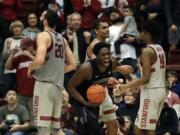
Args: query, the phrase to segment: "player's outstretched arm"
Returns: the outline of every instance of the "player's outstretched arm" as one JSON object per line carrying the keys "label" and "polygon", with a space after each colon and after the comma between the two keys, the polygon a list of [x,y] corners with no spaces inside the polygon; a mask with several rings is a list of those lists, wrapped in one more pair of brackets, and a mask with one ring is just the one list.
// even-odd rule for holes
{"label": "player's outstretched arm", "polygon": [[152,59],[152,50],[149,48],[147,48],[143,50],[141,57],[142,67],[142,71],[143,73],[141,78],[139,79],[135,79],[126,84],[123,84],[119,86],[119,90],[124,91],[124,92],[128,89],[137,90],[134,88],[137,88],[142,85],[147,83],[149,80],[151,73],[151,65],[153,64]]}

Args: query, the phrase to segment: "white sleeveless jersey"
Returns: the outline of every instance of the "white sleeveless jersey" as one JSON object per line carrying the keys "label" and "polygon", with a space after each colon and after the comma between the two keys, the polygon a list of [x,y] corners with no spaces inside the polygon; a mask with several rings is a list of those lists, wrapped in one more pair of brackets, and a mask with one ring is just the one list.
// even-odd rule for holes
{"label": "white sleeveless jersey", "polygon": [[157,45],[148,45],[148,47],[152,48],[156,53],[157,57],[157,61],[151,66],[151,75],[147,84],[144,85],[144,89],[150,89],[161,88],[165,88],[165,78],[166,62],[166,58],[165,53],[163,49],[160,45],[156,44]]}
{"label": "white sleeveless jersey", "polygon": [[50,48],[48,48],[48,52],[47,53],[45,62],[40,69],[35,70],[34,74],[33,74],[36,80],[41,81],[49,82],[53,84],[61,89],[63,88],[64,79],[64,75],[65,59],[65,54],[63,37],[58,33],[54,32],[47,31],[51,36],[52,42]]}

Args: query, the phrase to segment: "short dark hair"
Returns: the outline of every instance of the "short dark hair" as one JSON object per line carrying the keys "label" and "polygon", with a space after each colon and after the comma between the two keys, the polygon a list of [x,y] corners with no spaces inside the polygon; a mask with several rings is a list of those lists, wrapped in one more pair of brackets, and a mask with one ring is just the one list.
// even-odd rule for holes
{"label": "short dark hair", "polygon": [[17,95],[17,91],[15,87],[13,87],[9,88],[5,93],[5,97],[9,91],[15,91]]}
{"label": "short dark hair", "polygon": [[170,74],[176,77],[177,79],[178,75],[177,72],[173,70],[169,70],[168,69],[167,74]]}
{"label": "short dark hair", "polygon": [[94,29],[98,29],[100,25],[100,23],[105,22],[109,23],[105,20],[101,19],[98,19],[94,21],[93,29],[94,27]]}
{"label": "short dark hair", "polygon": [[156,21],[155,21],[147,20],[149,21],[145,21],[145,23],[143,25],[143,31],[148,32],[151,36],[153,42],[155,43],[159,43],[161,41],[162,37],[162,28],[160,24]]}
{"label": "short dark hair", "polygon": [[110,44],[103,42],[99,42],[96,44],[95,45],[93,49],[93,53],[97,56],[102,48],[106,48],[110,50]]}
{"label": "short dark hair", "polygon": [[48,9],[44,16],[44,19],[48,19],[47,20],[49,27],[53,28],[57,26],[59,22],[59,17],[57,13],[53,11],[49,10]]}

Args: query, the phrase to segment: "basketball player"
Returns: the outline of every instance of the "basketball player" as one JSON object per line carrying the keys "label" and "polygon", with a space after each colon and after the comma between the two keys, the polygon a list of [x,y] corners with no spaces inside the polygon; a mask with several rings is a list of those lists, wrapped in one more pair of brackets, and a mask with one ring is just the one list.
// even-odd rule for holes
{"label": "basketball player", "polygon": [[93,53],[93,48],[95,45],[96,44],[99,42],[106,42],[106,40],[109,36],[109,25],[107,21],[101,20],[99,20],[99,19],[95,21],[94,24],[94,30],[96,35],[92,42],[90,44],[88,48],[87,47],[86,60],[87,60],[95,58],[95,55]]}
{"label": "basketball player", "polygon": [[[94,46],[93,50],[93,54],[95,54],[96,58],[89,61],[81,65],[79,69],[76,71],[74,75],[70,81],[68,86],[68,90],[72,96],[77,100],[74,101],[75,107],[76,107],[79,114],[80,120],[85,120],[78,125],[82,127],[80,127],[83,131],[78,132],[79,135],[101,135],[99,128],[100,129],[98,122],[99,120],[99,115],[101,121],[105,122],[105,123],[107,127],[107,135],[117,135],[118,127],[117,121],[116,120],[116,116],[113,104],[111,99],[106,89],[106,96],[104,101],[100,106],[100,112],[98,106],[87,101],[87,99],[86,92],[88,87],[93,84],[97,84],[106,85],[109,83],[113,84],[112,82],[111,74],[113,70],[120,71],[118,72],[125,71],[123,66],[117,66],[117,64],[113,61],[111,61],[110,46],[110,45],[104,42],[99,42]],[[129,68],[127,71],[129,72]],[[130,71],[132,72],[132,68]]]}
{"label": "basketball player", "polygon": [[143,50],[141,55],[140,60],[142,67],[142,76],[139,80],[134,80],[126,84],[123,84],[119,86],[119,90],[123,93],[125,91],[130,88],[130,89],[134,90],[140,86],[142,86],[140,98],[140,106],[136,120],[135,125],[135,134],[138,135],[155,135],[155,132],[156,124],[158,120],[166,96],[165,87],[165,79],[166,59],[165,54],[163,49],[158,43],[161,33],[159,24],[155,22],[150,21],[145,24],[144,29],[141,34],[140,37],[144,42],[147,46]]}
{"label": "basketball player", "polygon": [[[42,17],[43,19],[44,31],[38,34],[37,39],[37,49],[35,58],[30,65],[28,69],[28,77],[33,73],[33,75],[36,80],[34,89],[33,106],[34,111],[34,115],[38,130],[38,135],[61,135],[63,134],[60,128],[60,118],[62,102],[62,95],[64,76],[64,72],[71,70],[76,68],[75,61],[72,53],[67,43],[59,33],[55,32],[56,25],[58,20],[58,15],[51,11],[47,11]],[[66,66],[64,65],[66,60]]]}

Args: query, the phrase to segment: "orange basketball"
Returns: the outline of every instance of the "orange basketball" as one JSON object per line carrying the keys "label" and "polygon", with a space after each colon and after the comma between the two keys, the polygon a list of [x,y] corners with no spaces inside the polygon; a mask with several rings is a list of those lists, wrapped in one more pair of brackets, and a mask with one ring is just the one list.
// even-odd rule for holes
{"label": "orange basketball", "polygon": [[106,93],[105,90],[105,89],[102,85],[98,84],[93,84],[95,85],[91,85],[87,90],[87,94],[86,92],[87,96],[87,97],[90,102],[99,104],[103,102],[105,98]]}

